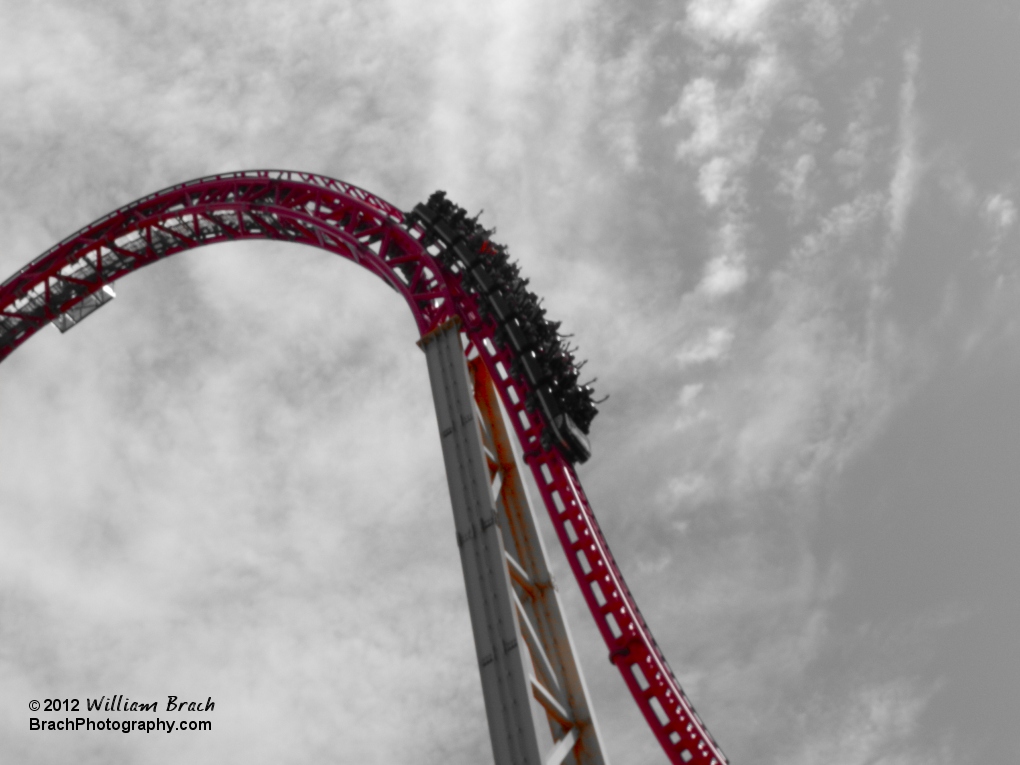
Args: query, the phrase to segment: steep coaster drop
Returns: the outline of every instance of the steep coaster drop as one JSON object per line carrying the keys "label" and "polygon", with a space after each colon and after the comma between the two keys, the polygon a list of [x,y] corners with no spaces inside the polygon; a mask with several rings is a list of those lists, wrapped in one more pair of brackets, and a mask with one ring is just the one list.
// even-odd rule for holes
{"label": "steep coaster drop", "polygon": [[578,364],[501,245],[493,243],[488,232],[439,192],[407,214],[372,194],[344,182],[307,173],[261,170],[210,176],[174,186],[120,208],[58,243],[0,285],[0,362],[49,322],[66,331],[113,298],[112,283],[125,275],[178,252],[213,243],[249,239],[285,240],[325,249],[366,267],[403,295],[414,316],[429,365],[495,759],[498,764],[605,763],[596,723],[554,589],[521,474],[526,463],[594,620],[623,679],[670,762],[721,765],[728,762],[687,699],[641,615],[608,548],[573,467],[591,454],[586,435],[596,411],[590,387],[578,384]]}

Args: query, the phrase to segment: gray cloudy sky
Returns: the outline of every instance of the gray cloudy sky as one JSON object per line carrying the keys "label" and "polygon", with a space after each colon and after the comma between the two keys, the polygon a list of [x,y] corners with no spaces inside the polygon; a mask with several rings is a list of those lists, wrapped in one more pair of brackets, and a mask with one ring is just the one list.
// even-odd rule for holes
{"label": "gray cloudy sky", "polygon": [[[900,765],[1020,762],[1020,662],[1017,651],[1020,520],[1020,262],[1017,229],[1020,157],[1020,11],[1013,2],[779,0],[410,2],[0,1],[0,279],[75,229],[140,195],[202,174],[266,166],[308,170],[352,181],[407,209],[437,187],[496,226],[611,398],[593,427],[594,457],[580,473],[627,579],[679,677],[733,763]],[[401,298],[354,265],[308,249],[256,242],[182,254],[117,284],[119,299],[65,337],[46,329],[0,367],[0,753],[13,763],[481,763],[491,757],[424,360]],[[122,694],[141,700],[215,697],[214,731],[189,734],[28,733],[29,699]],[[560,585],[613,763],[624,765],[665,762],[613,668],[557,550]]]}

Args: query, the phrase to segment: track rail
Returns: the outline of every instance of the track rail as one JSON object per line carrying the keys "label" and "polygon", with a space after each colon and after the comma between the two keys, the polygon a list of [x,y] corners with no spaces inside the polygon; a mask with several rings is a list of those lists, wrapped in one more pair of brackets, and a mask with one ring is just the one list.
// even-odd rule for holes
{"label": "track rail", "polygon": [[428,235],[423,222],[409,223],[399,209],[363,189],[331,178],[293,171],[257,170],[210,176],[170,187],[115,210],[55,245],[0,285],[0,362],[47,324],[83,312],[104,302],[100,293],[114,281],[142,267],[176,253],[212,243],[248,239],[274,239],[314,246],[352,260],[379,276],[406,299],[422,337],[456,321],[487,368],[510,418],[572,571],[614,663],[670,762],[721,765],[728,762],[691,705],[647,626],[608,547],[570,459],[543,433],[549,426],[540,410],[528,406],[534,399],[528,378],[514,372],[514,349],[499,340],[497,320],[479,309],[479,300],[461,274],[444,267],[438,258],[445,246]]}

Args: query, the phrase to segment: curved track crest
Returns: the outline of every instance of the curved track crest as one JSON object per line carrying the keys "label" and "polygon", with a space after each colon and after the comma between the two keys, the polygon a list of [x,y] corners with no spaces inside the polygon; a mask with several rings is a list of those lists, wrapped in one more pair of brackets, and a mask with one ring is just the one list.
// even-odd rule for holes
{"label": "curved track crest", "polygon": [[444,267],[437,258],[444,246],[431,240],[422,223],[408,224],[402,211],[367,191],[335,179],[294,171],[254,170],[205,177],[161,190],[108,214],[49,249],[0,285],[0,362],[49,322],[72,324],[103,303],[103,290],[117,279],[168,256],[203,245],[245,239],[275,239],[318,247],[354,261],[380,277],[405,298],[423,338],[452,322],[460,325],[466,353],[476,351],[486,366],[509,417],[573,573],[615,665],[671,763],[718,765],[728,762],[689,702],[650,632],[612,556],[570,460],[549,440],[542,414],[527,407],[532,387],[525,377],[517,374],[513,349],[499,342],[496,321],[479,310],[479,297],[464,283],[462,275]]}

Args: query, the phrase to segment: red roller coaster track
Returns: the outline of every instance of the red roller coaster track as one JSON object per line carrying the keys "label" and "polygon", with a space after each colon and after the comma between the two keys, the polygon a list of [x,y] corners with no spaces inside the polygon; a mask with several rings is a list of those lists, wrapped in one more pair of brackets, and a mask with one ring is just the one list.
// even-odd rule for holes
{"label": "red roller coaster track", "polygon": [[216,175],[183,183],[150,195],[110,213],[51,248],[0,285],[0,362],[48,323],[86,314],[104,301],[102,289],[126,274],[176,253],[207,244],[245,239],[276,239],[314,246],[350,259],[378,275],[406,298],[422,336],[456,320],[483,360],[509,414],[562,547],[613,661],[671,763],[721,764],[728,762],[695,712],[656,643],[621,575],[569,459],[541,435],[548,426],[540,412],[527,410],[531,384],[525,376],[514,374],[514,350],[498,341],[496,321],[479,310],[478,297],[462,284],[463,276],[443,266],[436,257],[444,247],[441,242],[423,246],[423,224],[407,225],[403,212],[370,193],[341,181],[306,173],[258,170]]}

